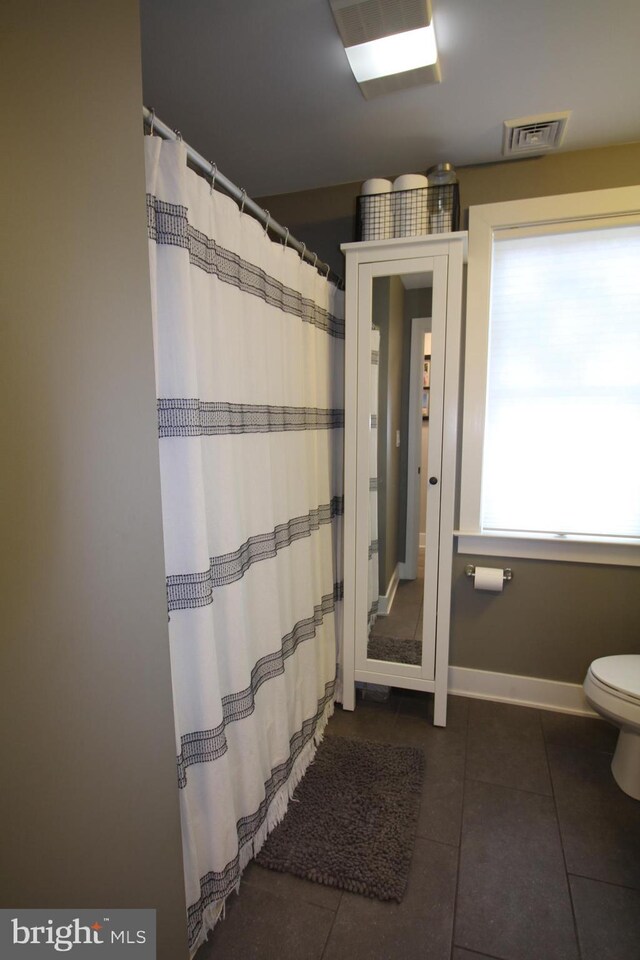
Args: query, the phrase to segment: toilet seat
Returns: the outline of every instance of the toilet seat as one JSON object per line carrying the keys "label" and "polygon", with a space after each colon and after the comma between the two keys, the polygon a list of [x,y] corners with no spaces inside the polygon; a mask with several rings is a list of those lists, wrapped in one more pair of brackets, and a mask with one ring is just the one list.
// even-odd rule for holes
{"label": "toilet seat", "polygon": [[589,668],[583,686],[586,699],[597,712],[620,728],[615,752],[611,764],[613,777],[623,791],[640,802],[640,655],[619,655],[596,659]]}
{"label": "toilet seat", "polygon": [[594,660],[589,669],[593,681],[612,695],[631,703],[640,703],[640,655],[630,654],[604,657]]}
{"label": "toilet seat", "polygon": [[605,705],[608,703],[612,708],[615,703],[628,704],[632,707],[636,707],[640,708],[640,696],[634,696],[623,692],[601,681],[589,670],[583,686],[588,698],[593,699],[597,697],[598,701]]}
{"label": "toilet seat", "polygon": [[583,686],[586,697],[591,706],[613,723],[623,726],[631,724],[640,731],[640,655],[622,655],[601,658],[594,661],[589,668]]}

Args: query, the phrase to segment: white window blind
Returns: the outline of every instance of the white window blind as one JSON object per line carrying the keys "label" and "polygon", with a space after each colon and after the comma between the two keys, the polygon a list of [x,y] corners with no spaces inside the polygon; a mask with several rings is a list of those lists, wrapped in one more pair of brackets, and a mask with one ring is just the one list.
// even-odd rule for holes
{"label": "white window blind", "polygon": [[488,381],[482,476],[481,525],[483,531],[522,532],[595,538],[640,538],[640,226],[632,225],[542,235],[510,237],[508,231],[494,236],[489,337]]}

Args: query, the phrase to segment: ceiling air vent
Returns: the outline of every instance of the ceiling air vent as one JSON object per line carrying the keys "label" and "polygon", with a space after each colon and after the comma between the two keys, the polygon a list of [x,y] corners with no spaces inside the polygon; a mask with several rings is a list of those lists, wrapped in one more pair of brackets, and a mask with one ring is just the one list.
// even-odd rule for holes
{"label": "ceiling air vent", "polygon": [[560,113],[548,114],[516,119],[504,122],[503,145],[502,152],[505,157],[512,158],[544,154],[556,149],[561,145],[569,118],[570,110]]}

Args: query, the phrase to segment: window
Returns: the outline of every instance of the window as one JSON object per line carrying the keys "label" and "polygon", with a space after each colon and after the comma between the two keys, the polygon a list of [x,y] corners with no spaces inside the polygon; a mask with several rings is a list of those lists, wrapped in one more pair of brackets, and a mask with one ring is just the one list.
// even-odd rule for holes
{"label": "window", "polygon": [[640,564],[640,188],[627,188],[471,208],[464,431],[459,551]]}

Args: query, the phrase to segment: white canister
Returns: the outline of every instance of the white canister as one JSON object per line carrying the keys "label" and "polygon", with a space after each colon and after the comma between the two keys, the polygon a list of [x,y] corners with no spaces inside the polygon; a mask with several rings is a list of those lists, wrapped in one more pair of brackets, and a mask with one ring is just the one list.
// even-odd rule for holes
{"label": "white canister", "polygon": [[361,227],[361,240],[386,239],[393,236],[393,220],[391,208],[391,198],[392,184],[390,180],[379,178],[372,178],[362,183],[360,205]]}
{"label": "white canister", "polygon": [[392,183],[390,180],[381,178],[373,178],[366,181],[362,184],[361,191],[361,195],[368,195],[386,193],[390,192],[392,189]]}
{"label": "white canister", "polygon": [[397,237],[420,235],[429,233],[429,215],[427,197],[428,180],[425,176],[417,174],[407,174],[397,177],[393,184],[393,191],[398,194],[394,198],[394,210],[393,235]]}

